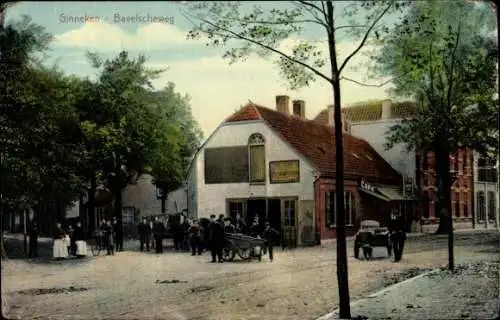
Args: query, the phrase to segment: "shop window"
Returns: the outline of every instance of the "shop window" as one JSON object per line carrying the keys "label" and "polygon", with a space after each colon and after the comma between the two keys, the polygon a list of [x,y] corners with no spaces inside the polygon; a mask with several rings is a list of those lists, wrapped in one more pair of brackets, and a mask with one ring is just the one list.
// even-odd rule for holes
{"label": "shop window", "polygon": [[295,227],[296,223],[295,224],[296,218],[296,204],[295,200],[285,200],[284,202],[285,216],[285,226],[290,227]]}
{"label": "shop window", "polygon": [[353,193],[349,192],[345,192],[344,195],[344,199],[345,217],[345,223],[346,225],[350,225],[354,224],[355,211],[356,207],[355,198]]}
{"label": "shop window", "polygon": [[243,201],[229,201],[229,214],[232,219],[237,219],[235,218],[239,215],[242,218],[244,218],[243,211]]}
{"label": "shop window", "polygon": [[336,214],[335,191],[327,191],[325,194],[325,218],[326,226],[336,225]]}
{"label": "shop window", "polygon": [[455,216],[458,217],[460,216],[460,194],[459,192],[455,192]]}
{"label": "shop window", "polygon": [[248,143],[249,153],[249,177],[250,183],[256,183],[265,182],[266,178],[266,170],[265,147],[265,141],[263,135],[258,133],[255,133],[250,136]]}
{"label": "shop window", "polygon": [[468,202],[469,204],[468,198],[468,194],[469,193],[465,192],[463,194],[463,213],[464,217],[468,217]]}

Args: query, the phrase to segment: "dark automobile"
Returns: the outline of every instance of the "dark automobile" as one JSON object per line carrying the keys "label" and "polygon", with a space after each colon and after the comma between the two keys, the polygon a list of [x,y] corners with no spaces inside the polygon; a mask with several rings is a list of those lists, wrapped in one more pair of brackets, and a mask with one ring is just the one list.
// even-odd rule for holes
{"label": "dark automobile", "polygon": [[369,260],[371,257],[372,247],[386,247],[389,257],[391,256],[392,248],[389,231],[386,227],[380,227],[380,223],[378,221],[370,220],[365,220],[361,222],[359,231],[355,235],[354,251],[354,255],[357,260],[359,256],[359,250],[363,248],[363,252],[365,259]]}

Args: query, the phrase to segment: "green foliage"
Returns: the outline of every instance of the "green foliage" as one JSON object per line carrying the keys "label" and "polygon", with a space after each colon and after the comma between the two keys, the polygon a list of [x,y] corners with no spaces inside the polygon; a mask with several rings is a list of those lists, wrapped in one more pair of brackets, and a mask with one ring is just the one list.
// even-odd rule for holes
{"label": "green foliage", "polygon": [[15,22],[1,31],[1,63],[0,82],[5,85],[1,86],[0,134],[1,170],[2,178],[1,191],[3,203],[12,206],[29,206],[56,201],[64,208],[77,198],[83,188],[87,188],[90,180],[97,178],[97,182],[107,184],[114,190],[124,188],[135,173],[150,172],[167,191],[178,186],[191,157],[199,145],[201,138],[201,132],[191,114],[188,97],[183,97],[176,93],[173,84],[160,91],[154,91],[150,82],[164,71],[145,68],[146,57],[130,58],[127,52],[122,52],[113,59],[104,60],[94,53],[88,53],[89,62],[101,73],[97,81],[65,75],[55,67],[47,68],[40,65],[40,60],[52,37],[41,27],[31,23],[28,17],[19,22]]}
{"label": "green foliage", "polygon": [[[358,50],[329,72],[324,71],[325,66],[333,67],[331,52],[336,50],[335,36],[349,35],[362,40],[359,49],[366,43],[369,37],[388,28],[381,19],[385,14],[399,12],[408,2],[380,0],[378,1],[356,2],[338,9],[339,13],[350,17],[359,16],[363,22],[356,22],[348,26],[339,26],[334,16],[330,17],[327,11],[328,1],[291,1],[289,9],[274,8],[267,10],[257,4],[251,7],[239,2],[198,2],[186,5],[184,16],[193,23],[193,30],[188,33],[188,39],[200,39],[204,36],[208,46],[226,47],[223,57],[231,62],[244,61],[253,54],[265,58],[274,55],[282,75],[287,79],[291,89],[296,89],[307,86],[319,77],[331,83],[340,79],[340,73],[347,63]],[[319,34],[316,40],[304,40],[305,30],[315,30]],[[281,47],[285,40],[295,40],[289,52]],[[342,6],[338,3],[332,3],[336,14],[337,7]],[[325,52],[325,44],[332,44]]]}
{"label": "green foliage", "polygon": [[496,90],[496,70],[497,44],[491,33],[494,29],[495,18],[489,9],[466,1],[451,2],[418,2],[413,5],[404,20],[399,24],[395,25],[377,57],[374,71],[379,75],[392,77],[394,86],[392,93],[399,97],[411,97],[420,103],[419,113],[415,118],[406,120],[391,129],[391,135],[388,141],[388,147],[392,147],[395,143],[404,142],[411,149],[433,150],[438,137],[443,136],[443,129],[446,128],[446,142],[451,151],[459,147],[468,147],[483,153],[496,145],[498,121],[495,116],[499,112],[494,97]]}

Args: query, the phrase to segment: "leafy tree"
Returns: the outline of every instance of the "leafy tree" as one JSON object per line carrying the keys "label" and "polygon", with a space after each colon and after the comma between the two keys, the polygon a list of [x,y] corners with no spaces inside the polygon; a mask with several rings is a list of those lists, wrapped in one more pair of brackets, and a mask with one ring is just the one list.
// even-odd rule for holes
{"label": "leafy tree", "polygon": [[175,92],[175,84],[169,83],[163,90],[152,93],[154,104],[152,105],[156,110],[157,118],[159,123],[155,124],[156,128],[155,133],[156,142],[150,164],[154,182],[161,190],[162,202],[162,213],[165,213],[165,203],[167,199],[168,193],[180,187],[192,157],[200,145],[202,134],[198,124],[192,116],[188,96],[183,96]]}
{"label": "leafy tree", "polygon": [[[2,27],[0,36],[1,46],[0,98],[2,102],[0,107],[1,151],[2,159],[1,163],[2,177],[1,191],[2,199],[2,215],[8,210],[25,210],[30,207],[54,202],[60,204],[59,214],[64,213],[64,208],[74,200],[74,190],[78,188],[79,180],[73,171],[78,155],[77,142],[72,134],[77,123],[71,92],[71,81],[55,68],[43,68],[40,63],[41,55],[50,43],[51,37],[43,28],[31,22],[30,18],[25,16],[22,20],[13,22],[6,27]],[[44,218],[52,219],[52,215]]]}
{"label": "leafy tree", "polygon": [[414,118],[403,120],[402,123],[391,128],[388,143],[389,148],[400,142],[406,143],[409,149],[425,152],[434,151],[436,158],[436,167],[438,186],[438,210],[440,217],[439,232],[449,232],[449,267],[453,270],[453,233],[451,211],[451,187],[454,179],[450,173],[450,154],[459,148],[470,148],[484,154],[493,149],[498,154],[497,144],[498,140],[498,108],[494,98],[496,91],[496,67],[498,50],[497,43],[491,34],[495,27],[494,18],[486,7],[463,0],[452,2],[415,2],[402,22],[394,26],[375,60],[376,66],[374,70],[376,74],[392,77],[394,86],[392,93],[398,97],[413,97],[420,105],[419,112]]}
{"label": "leafy tree", "polygon": [[[247,9],[237,2],[205,2],[188,4],[184,16],[193,23],[194,27],[187,37],[197,38],[204,34],[211,45],[229,47],[224,56],[232,62],[241,61],[253,54],[265,57],[274,56],[281,72],[288,81],[293,90],[307,85],[319,78],[331,84],[335,111],[336,181],[336,197],[342,200],[344,191],[344,166],[341,113],[341,80],[355,80],[342,77],[342,72],[349,62],[362,48],[371,36],[375,36],[385,28],[382,19],[387,13],[399,10],[404,3],[397,1],[377,1],[355,2],[347,4],[344,9],[339,9],[342,3],[330,1],[292,1],[289,9],[273,8],[268,10],[262,6],[257,5]],[[340,317],[350,318],[345,231],[345,219],[343,201],[337,201],[336,209],[337,219],[337,270],[339,295]],[[358,47],[341,62],[338,61],[337,46],[340,37],[347,34],[360,40]],[[325,57],[317,41],[300,40],[300,37],[306,28],[314,30],[321,40],[329,45]],[[280,50],[279,46],[285,39],[299,39],[290,54]],[[337,15],[343,15],[352,19],[359,18],[348,25],[339,25]],[[278,6],[283,8],[283,1]],[[325,65],[329,70],[325,72]]]}

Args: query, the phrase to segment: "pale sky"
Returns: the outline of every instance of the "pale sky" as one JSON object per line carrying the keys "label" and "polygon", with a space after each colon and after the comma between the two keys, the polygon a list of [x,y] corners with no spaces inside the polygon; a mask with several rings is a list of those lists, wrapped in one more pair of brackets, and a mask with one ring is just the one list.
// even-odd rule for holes
{"label": "pale sky", "polygon": [[[262,105],[274,108],[275,95],[285,94],[294,99],[306,100],[306,117],[313,118],[322,109],[333,102],[332,91],[327,82],[319,79],[308,87],[297,91],[288,91],[286,83],[280,76],[279,70],[272,61],[256,57],[231,65],[221,58],[224,49],[209,48],[201,41],[185,40],[191,25],[179,12],[178,5],[164,2],[51,2],[23,2],[10,7],[7,12],[7,22],[24,14],[30,15],[35,23],[42,25],[55,36],[56,40],[51,47],[47,63],[51,64],[57,62],[62,70],[69,74],[84,76],[93,76],[97,72],[91,68],[85,57],[86,50],[94,51],[105,57],[113,57],[122,50],[127,50],[134,56],[143,52],[148,58],[148,65],[157,68],[169,68],[154,84],[156,88],[162,88],[169,82],[174,82],[177,90],[190,96],[194,116],[199,122],[206,138],[227,117],[250,100]],[[341,85],[343,105],[359,101],[387,98],[386,88],[363,87],[344,80]],[[349,64],[343,75],[356,80],[372,83],[382,83],[384,79],[367,79],[367,71],[362,66],[368,61],[366,55],[358,54]],[[164,17],[165,22],[145,24],[131,23],[121,23],[115,20],[116,15],[125,16],[135,16],[136,14]],[[339,53],[341,59],[351,52],[358,44],[345,36],[339,47]],[[76,23],[68,21],[70,17],[81,17],[86,15],[99,18],[99,22]],[[304,39],[318,39],[317,30],[305,30]],[[280,47],[286,51],[299,39],[290,39]],[[287,7],[285,2],[269,2],[264,6]],[[319,42],[326,50],[326,42]],[[346,4],[335,2],[336,6],[341,6]],[[347,23],[340,18],[340,24]],[[324,72],[329,74],[326,66]]]}

